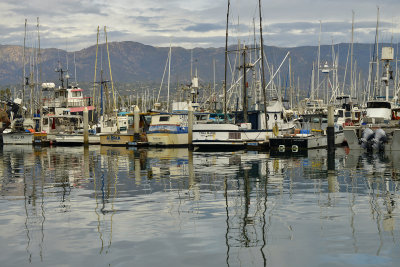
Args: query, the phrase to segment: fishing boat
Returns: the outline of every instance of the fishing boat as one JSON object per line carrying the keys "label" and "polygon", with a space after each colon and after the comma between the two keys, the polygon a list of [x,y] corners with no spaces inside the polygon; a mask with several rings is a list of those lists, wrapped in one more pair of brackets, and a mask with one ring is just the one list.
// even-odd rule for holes
{"label": "fishing boat", "polygon": [[400,130],[399,126],[400,120],[399,113],[400,115],[400,107],[392,106],[394,105],[390,101],[378,100],[375,100],[367,102],[366,115],[362,120],[362,125],[346,127],[344,130],[345,137],[347,141],[349,148],[355,150],[382,151],[395,151],[400,150]]}
{"label": "fishing boat", "polygon": [[371,152],[376,151],[396,151],[400,150],[400,107],[396,104],[397,97],[395,88],[393,91],[393,97],[390,101],[389,88],[389,83],[393,78],[390,68],[390,61],[394,59],[394,52],[392,47],[383,47],[381,60],[385,62],[384,67],[384,71],[381,80],[385,85],[385,99],[381,99],[379,96],[374,99],[367,102],[366,113],[359,126],[345,127],[344,132],[350,150],[366,150]]}
{"label": "fishing boat", "polygon": [[[328,120],[325,114],[304,114],[298,121],[298,125],[292,134],[286,134],[278,135],[269,139],[270,149],[281,152],[291,151],[296,153],[302,150],[327,147],[328,143],[327,138],[327,132]],[[335,122],[334,126],[335,138],[335,145],[339,145],[343,144],[344,140],[343,127]]]}
{"label": "fishing boat", "polygon": [[[127,120],[126,130],[123,132],[117,133],[119,132],[111,133],[103,133],[99,134],[100,138],[100,144],[108,146],[148,146],[147,138],[147,134],[146,133],[149,127],[151,115],[153,115],[156,113],[149,113],[151,112],[143,113],[139,113],[139,108],[135,107],[135,111],[131,113],[126,114]],[[138,131],[135,131],[135,126],[134,122],[135,113],[136,111],[138,114],[139,119],[138,123]]]}
{"label": "fishing boat", "polygon": [[2,135],[3,143],[4,144],[6,145],[11,144],[32,145],[33,139],[33,133],[35,132],[34,128],[34,124],[33,120],[24,118],[17,118],[12,120],[10,127],[10,129],[3,131]]}
{"label": "fishing boat", "polygon": [[267,117],[268,127],[265,126],[265,114],[261,111],[247,111],[247,122],[243,122],[243,113],[239,113],[235,116],[237,123],[212,123],[202,124],[198,123],[193,126],[193,146],[198,149],[216,149],[233,148],[254,147],[266,145],[268,139],[280,133],[287,133],[292,132],[295,128],[295,121],[291,118],[286,117],[285,110],[279,101],[274,101],[267,109]]}
{"label": "fishing boat", "polygon": [[156,146],[188,146],[188,113],[182,113],[184,112],[177,113],[171,112],[173,113],[162,113],[156,114],[151,116],[151,122],[149,128],[147,132],[147,138],[149,145]]}

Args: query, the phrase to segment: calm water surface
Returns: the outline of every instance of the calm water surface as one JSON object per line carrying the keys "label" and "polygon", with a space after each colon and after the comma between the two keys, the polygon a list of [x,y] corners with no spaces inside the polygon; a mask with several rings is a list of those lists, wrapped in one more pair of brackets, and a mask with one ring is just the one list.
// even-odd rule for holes
{"label": "calm water surface", "polygon": [[146,149],[134,150],[93,146],[86,150],[82,147],[68,148],[59,147],[35,149],[30,146],[4,146],[0,153],[0,265],[5,266],[325,266],[400,266],[399,200],[400,154],[374,155],[337,150],[334,162],[335,170],[329,172],[325,150],[310,151],[306,157],[276,157],[267,153],[247,152],[212,153],[190,152],[186,149]]}

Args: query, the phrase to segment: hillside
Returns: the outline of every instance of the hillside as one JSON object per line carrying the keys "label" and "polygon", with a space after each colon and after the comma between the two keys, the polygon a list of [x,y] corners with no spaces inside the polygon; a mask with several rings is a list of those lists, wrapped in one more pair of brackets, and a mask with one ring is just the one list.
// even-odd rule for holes
{"label": "hillside", "polygon": [[[110,58],[113,78],[114,82],[122,84],[135,83],[159,83],[162,78],[168,54],[169,47],[155,47],[135,42],[128,41],[109,43]],[[171,84],[185,83],[190,80],[191,53],[193,53],[193,70],[197,69],[200,80],[203,84],[212,83],[214,78],[213,69],[213,59],[216,63],[216,79],[219,84],[224,78],[224,48],[196,48],[191,50],[173,46],[171,65]],[[265,52],[270,66],[277,68],[288,51],[291,53],[292,68],[296,82],[298,77],[300,81],[300,87],[304,89],[309,88],[312,65],[317,57],[317,47],[311,46],[284,48],[265,46]],[[11,85],[21,85],[23,73],[22,64],[23,47],[19,46],[0,45],[0,86]],[[73,81],[76,66],[77,79],[78,83],[93,83],[94,73],[96,46],[92,46],[81,50],[68,53],[69,73]],[[40,69],[42,70],[42,81],[58,82],[58,75],[54,70],[61,63],[63,69],[67,68],[66,51],[57,49],[42,49]],[[368,73],[368,64],[370,56],[374,48],[372,44],[354,44],[354,63],[365,79]],[[348,54],[349,44],[339,44],[334,46],[335,51],[339,53],[339,81],[343,82],[343,75]],[[106,45],[99,45],[98,70],[102,61],[105,77],[109,79],[108,63]],[[332,46],[321,46],[321,62],[331,62]],[[282,69],[281,77],[282,81],[286,79],[288,66],[286,62]],[[26,55],[32,55],[31,49],[26,49]],[[27,74],[31,68],[28,62],[26,66]],[[234,64],[234,55],[231,55],[231,63]],[[74,66],[74,53],[76,64]]]}

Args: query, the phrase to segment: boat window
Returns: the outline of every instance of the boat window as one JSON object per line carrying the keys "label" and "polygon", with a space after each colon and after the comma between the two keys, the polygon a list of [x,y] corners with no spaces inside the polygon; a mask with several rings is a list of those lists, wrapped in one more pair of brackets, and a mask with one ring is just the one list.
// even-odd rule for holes
{"label": "boat window", "polygon": [[201,114],[203,115],[196,115],[196,119],[200,121],[201,120],[207,120],[207,115],[205,114]]}
{"label": "boat window", "polygon": [[160,116],[159,121],[169,121],[169,116]]}
{"label": "boat window", "polygon": [[351,117],[351,112],[350,111],[346,111],[345,113],[345,117]]}
{"label": "boat window", "polygon": [[227,138],[232,139],[241,139],[241,133],[239,132],[229,132],[229,137]]}
{"label": "boat window", "polygon": [[339,117],[343,117],[344,112],[342,111],[344,110],[338,110],[338,113]]}
{"label": "boat window", "polygon": [[367,108],[384,108],[391,109],[391,106],[389,102],[368,102],[367,104]]}

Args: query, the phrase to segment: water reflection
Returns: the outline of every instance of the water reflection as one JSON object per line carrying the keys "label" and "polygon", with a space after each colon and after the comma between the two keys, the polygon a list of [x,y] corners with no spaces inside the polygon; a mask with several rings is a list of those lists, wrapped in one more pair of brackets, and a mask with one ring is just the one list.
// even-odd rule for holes
{"label": "water reflection", "polygon": [[[43,148],[4,146],[0,153],[0,226],[0,260],[7,265],[21,266],[26,265],[56,265],[66,261],[71,265],[78,265],[85,261],[89,265],[125,265],[133,260],[139,265],[173,265],[246,266],[315,266],[326,264],[333,266],[349,266],[367,262],[377,265],[396,265],[400,260],[395,251],[399,248],[398,211],[399,153],[372,154],[337,149],[334,161],[335,170],[328,170],[329,163],[324,150],[311,150],[304,156],[292,157],[245,151],[209,153],[193,152],[186,149],[132,149],[94,146],[87,149],[82,147],[70,148],[53,147]],[[63,255],[60,251],[67,251],[73,258]],[[22,252],[27,256],[21,259]]]}

